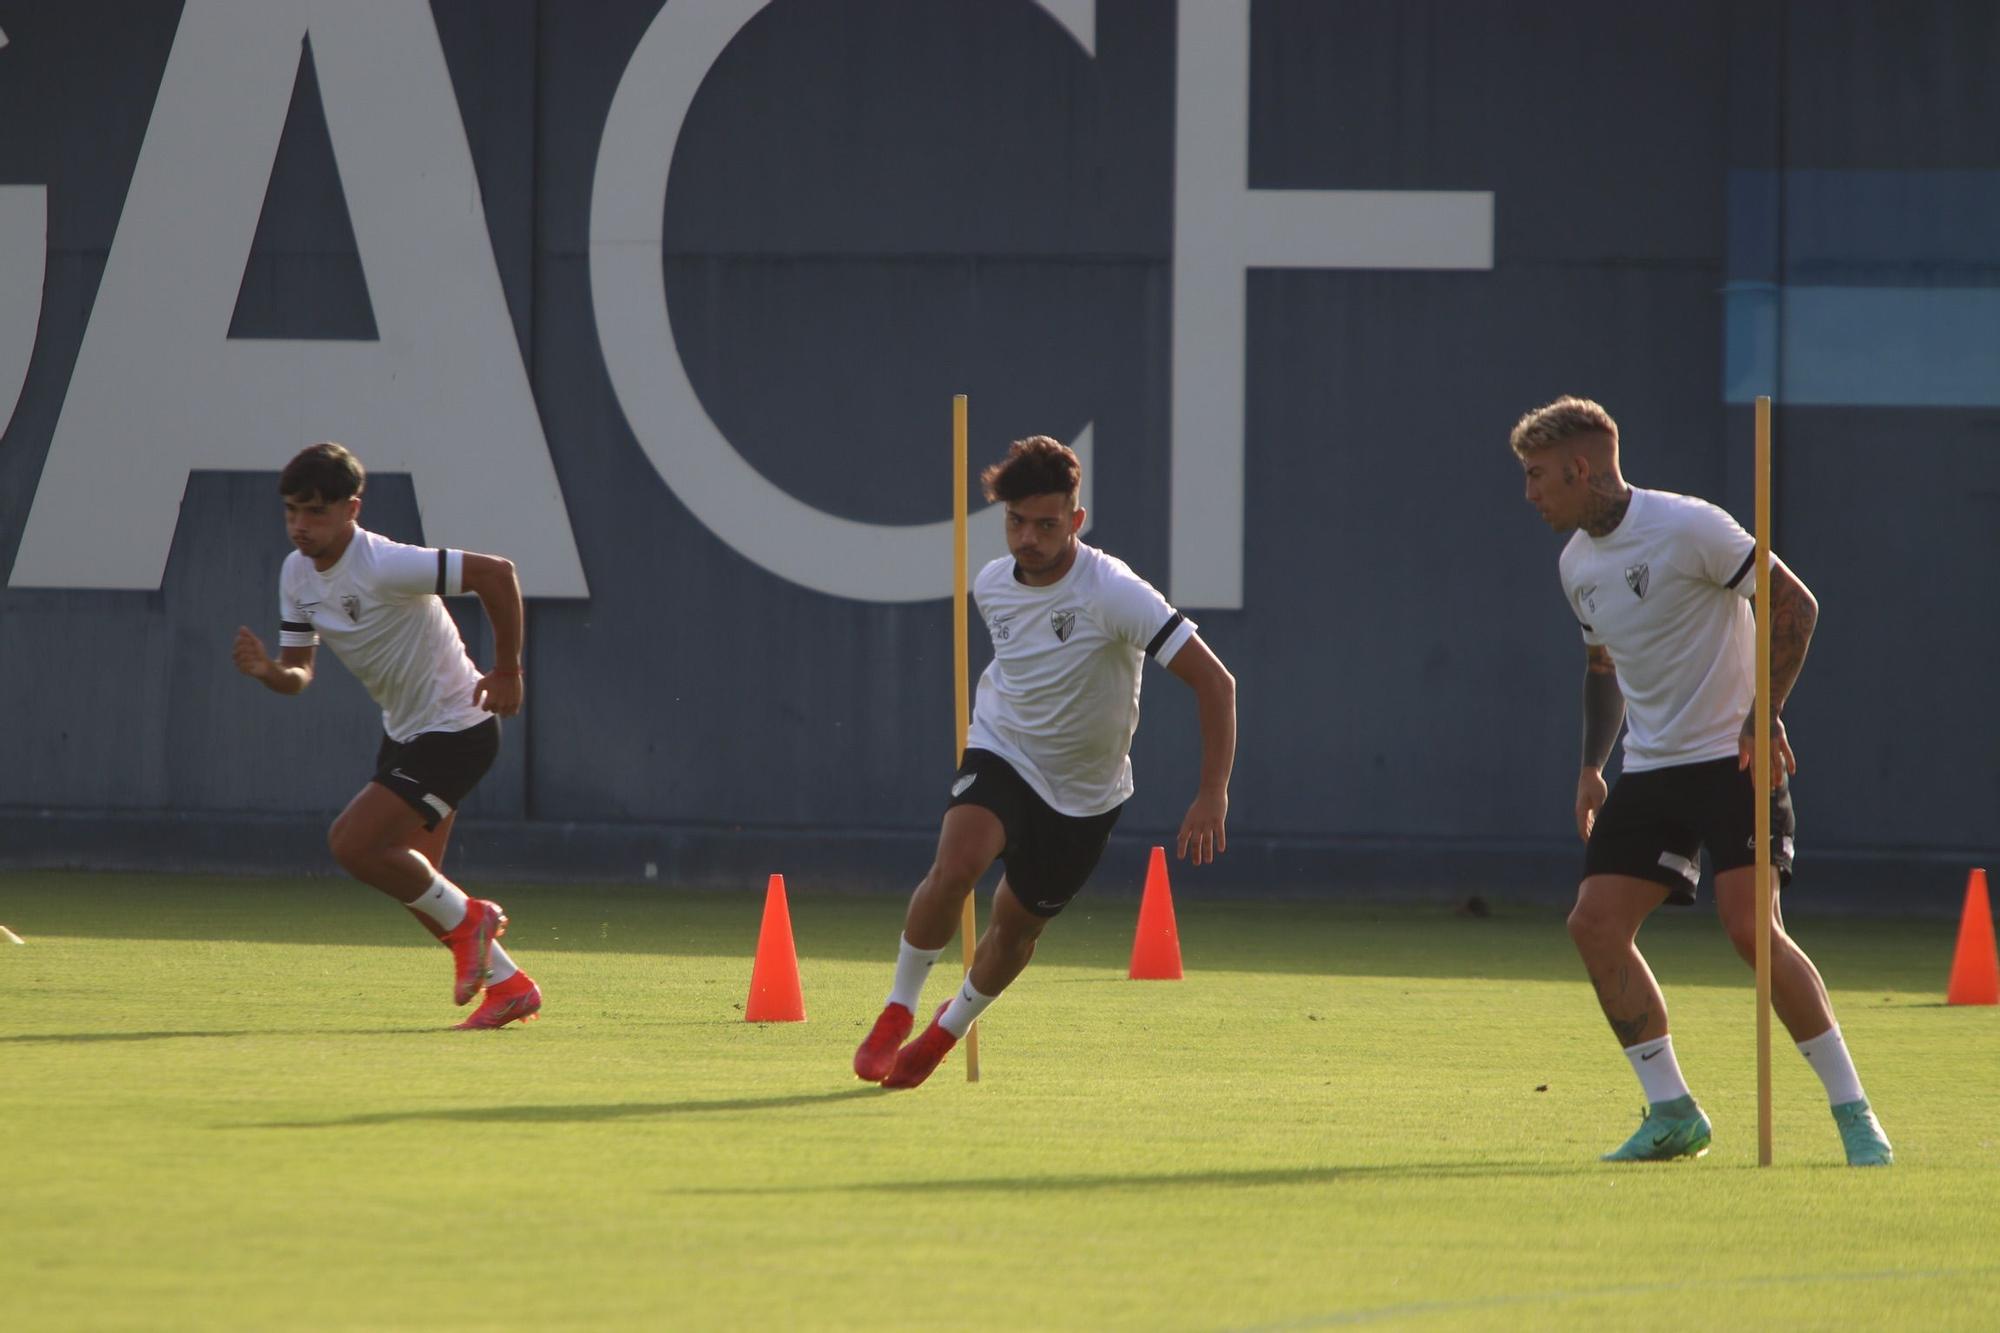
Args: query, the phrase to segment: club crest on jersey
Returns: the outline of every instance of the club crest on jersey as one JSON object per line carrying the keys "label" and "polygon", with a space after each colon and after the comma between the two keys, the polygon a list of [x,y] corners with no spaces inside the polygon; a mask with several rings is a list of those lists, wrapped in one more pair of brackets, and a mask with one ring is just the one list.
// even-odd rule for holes
{"label": "club crest on jersey", "polygon": [[1077,612],[1071,608],[1051,612],[1051,624],[1056,636],[1060,642],[1067,642],[1074,630]]}
{"label": "club crest on jersey", "polygon": [[1649,562],[1643,562],[1626,567],[1625,574],[1627,583],[1637,597],[1643,598],[1649,586],[1650,572]]}
{"label": "club crest on jersey", "polygon": [[351,622],[358,622],[359,596],[352,594],[342,595],[340,601],[343,608]]}

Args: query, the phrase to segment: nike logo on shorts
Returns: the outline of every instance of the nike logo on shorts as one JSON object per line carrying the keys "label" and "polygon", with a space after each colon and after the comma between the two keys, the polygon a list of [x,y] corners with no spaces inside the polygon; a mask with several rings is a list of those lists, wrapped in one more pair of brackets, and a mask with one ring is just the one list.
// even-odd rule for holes
{"label": "nike logo on shorts", "polygon": [[977,778],[977,774],[967,774],[958,779],[951,788],[951,796],[955,798],[961,795],[973,785]]}

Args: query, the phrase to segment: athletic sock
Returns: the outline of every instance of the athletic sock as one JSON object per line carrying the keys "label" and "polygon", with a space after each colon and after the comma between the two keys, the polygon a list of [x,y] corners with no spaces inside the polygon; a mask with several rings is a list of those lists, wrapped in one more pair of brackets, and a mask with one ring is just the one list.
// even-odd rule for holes
{"label": "athletic sock", "polygon": [[886,1003],[901,1005],[914,1013],[919,997],[933,965],[943,952],[942,948],[931,950],[917,949],[904,937],[899,940],[899,952],[893,986]]}
{"label": "athletic sock", "polygon": [[409,909],[421,914],[437,924],[443,930],[450,931],[462,923],[467,911],[468,895],[435,871],[431,884],[418,898],[406,904]]}
{"label": "athletic sock", "polygon": [[1689,1090],[1678,1067],[1670,1034],[1623,1049],[1641,1083],[1648,1102],[1654,1104],[1688,1096]]}
{"label": "athletic sock", "polygon": [[490,975],[486,984],[490,987],[498,985],[515,975],[519,970],[499,943],[495,941],[489,945]]}
{"label": "athletic sock", "polygon": [[957,1038],[962,1038],[973,1023],[999,997],[986,995],[975,989],[967,976],[959,993],[950,1002],[938,1019],[938,1024]]}
{"label": "athletic sock", "polygon": [[1837,1024],[1819,1036],[1797,1044],[1797,1048],[1807,1060],[1824,1085],[1830,1104],[1835,1106],[1866,1099],[1861,1084]]}

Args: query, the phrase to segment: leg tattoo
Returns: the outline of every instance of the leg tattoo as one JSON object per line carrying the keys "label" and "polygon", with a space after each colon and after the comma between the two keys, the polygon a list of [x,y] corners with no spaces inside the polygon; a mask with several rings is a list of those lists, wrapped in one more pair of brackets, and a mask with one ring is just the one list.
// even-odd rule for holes
{"label": "leg tattoo", "polygon": [[1615,988],[1611,976],[1592,976],[1602,1009],[1614,1033],[1618,1037],[1621,1047],[1635,1045],[1648,1026],[1652,1017],[1649,1009],[1642,1009],[1634,1016],[1621,1016],[1620,1011],[1626,1008],[1623,998],[1629,988],[1630,976],[1629,964],[1618,967]]}

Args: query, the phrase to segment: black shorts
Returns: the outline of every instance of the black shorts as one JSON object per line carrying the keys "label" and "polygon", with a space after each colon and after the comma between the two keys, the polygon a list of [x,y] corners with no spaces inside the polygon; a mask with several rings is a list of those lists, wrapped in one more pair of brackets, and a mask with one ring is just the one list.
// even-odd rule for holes
{"label": "black shorts", "polygon": [[423,819],[426,830],[433,830],[454,812],[490,768],[497,755],[500,741],[500,719],[495,717],[458,732],[424,732],[401,744],[385,735],[377,756],[377,765],[373,780],[403,798]]}
{"label": "black shorts", "polygon": [[[1684,905],[1694,903],[1702,850],[1706,848],[1712,870],[1718,874],[1752,864],[1755,816],[1753,778],[1734,757],[1623,774],[1598,813],[1586,851],[1586,873],[1634,876],[1661,884],[1669,890],[1669,901]],[[1781,886],[1791,881],[1796,821],[1788,781],[1771,795],[1772,858]]]}
{"label": "black shorts", "polygon": [[1009,886],[1015,898],[1032,914],[1047,918],[1059,914],[1083,886],[1099,860],[1123,806],[1091,817],[1072,817],[1054,810],[1003,758],[982,749],[968,748],[951,788],[950,806],[975,805],[991,811],[1002,824],[1007,840],[1001,856]]}

